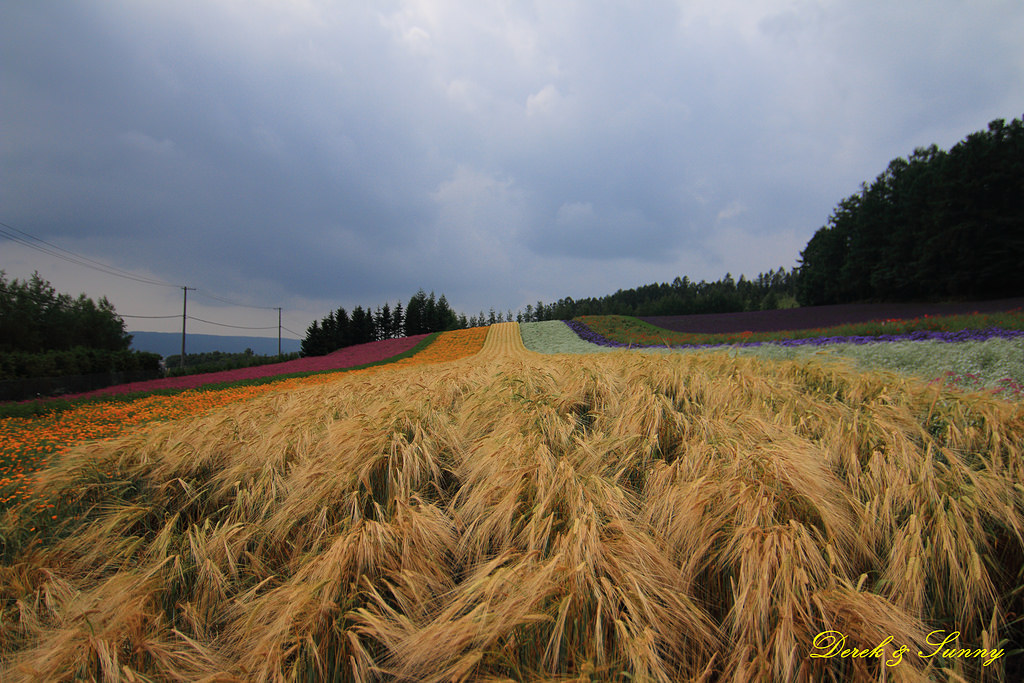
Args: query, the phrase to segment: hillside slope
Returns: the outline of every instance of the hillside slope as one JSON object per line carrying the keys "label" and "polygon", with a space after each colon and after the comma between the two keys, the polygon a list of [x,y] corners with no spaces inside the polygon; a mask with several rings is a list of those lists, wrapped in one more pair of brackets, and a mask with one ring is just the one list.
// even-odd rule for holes
{"label": "hillside slope", "polygon": [[177,377],[171,377],[119,385],[81,394],[69,395],[61,398],[74,398],[165,389],[188,389],[213,384],[297,373],[341,369],[381,361],[409,350],[429,335],[416,335],[411,337],[406,337],[350,346],[324,356],[315,356],[259,366]]}
{"label": "hillside slope", "polygon": [[853,304],[807,307],[787,309],[716,314],[699,314],[680,316],[647,316],[639,319],[659,327],[679,332],[706,333],[768,332],[836,326],[849,323],[858,323],[889,319],[904,319],[928,316],[1009,311],[1024,307],[1024,297],[998,300],[934,304]]}
{"label": "hillside slope", "polygon": [[[256,355],[276,355],[278,351],[278,338],[263,337],[193,334],[189,333],[186,338],[186,353],[191,354],[218,351],[229,353],[241,353],[250,347]],[[131,348],[137,350],[157,353],[163,356],[177,355],[181,353],[181,334],[156,332],[137,331],[128,333],[133,336]],[[281,352],[285,354],[300,351],[302,341],[297,339],[281,338]]]}
{"label": "hillside slope", "polygon": [[[492,329],[479,353],[428,365],[386,366],[241,402],[193,418],[159,424],[70,449],[37,483],[57,507],[31,505],[0,520],[5,556],[0,571],[0,677],[13,681],[71,678],[222,680],[627,680],[844,680],[971,680],[1019,673],[1004,647],[1020,636],[1005,620],[1021,610],[1024,509],[1024,407],[981,397],[959,395],[894,377],[805,362],[773,363],[718,354],[606,354],[549,356],[526,352],[510,324]],[[895,670],[884,667],[901,646],[931,653],[929,631],[957,629],[959,646],[987,650],[984,658],[906,656]],[[821,632],[841,631],[851,647],[881,647],[879,658],[810,657],[829,647]]]}

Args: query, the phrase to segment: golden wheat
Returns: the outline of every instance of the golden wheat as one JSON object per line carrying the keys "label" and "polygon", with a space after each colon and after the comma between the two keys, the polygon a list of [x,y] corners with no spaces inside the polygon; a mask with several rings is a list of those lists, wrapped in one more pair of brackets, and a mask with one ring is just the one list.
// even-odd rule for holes
{"label": "golden wheat", "polygon": [[[35,544],[27,539],[0,569],[0,678],[7,680],[545,680],[724,681],[999,680],[1011,658],[924,657],[937,629],[961,631],[957,647],[1008,650],[1008,613],[1021,610],[1024,511],[1024,408],[985,397],[952,394],[889,374],[861,374],[844,367],[710,355],[541,356],[524,350],[515,323],[493,327],[478,356],[445,363],[342,376],[330,384],[283,392],[73,450],[40,477],[40,490],[71,504]],[[826,631],[841,632],[850,648],[881,648],[879,658],[811,657]],[[27,509],[7,515],[1,532],[24,539],[40,521]],[[901,644],[909,647],[898,665],[889,666]]]}

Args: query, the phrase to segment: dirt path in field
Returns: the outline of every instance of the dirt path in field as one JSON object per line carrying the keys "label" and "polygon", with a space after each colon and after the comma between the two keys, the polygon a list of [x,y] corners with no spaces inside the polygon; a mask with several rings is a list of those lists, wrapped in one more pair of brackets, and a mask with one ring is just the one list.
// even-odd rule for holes
{"label": "dirt path in field", "polygon": [[483,347],[476,357],[481,359],[488,360],[502,358],[514,358],[525,359],[534,358],[540,355],[526,348],[523,343],[518,322],[506,322],[491,325]]}

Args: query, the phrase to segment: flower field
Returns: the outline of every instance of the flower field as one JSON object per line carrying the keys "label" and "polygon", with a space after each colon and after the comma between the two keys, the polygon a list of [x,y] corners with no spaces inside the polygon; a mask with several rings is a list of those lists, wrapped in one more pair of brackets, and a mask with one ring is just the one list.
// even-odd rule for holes
{"label": "flower field", "polygon": [[983,392],[1010,400],[1024,400],[1024,338],[1018,337],[1010,339],[995,337],[984,341],[944,342],[934,340],[883,342],[864,344],[837,343],[819,347],[809,345],[789,346],[769,344],[731,349],[730,354],[755,356],[775,360],[815,359],[851,363],[862,370],[889,370],[918,377],[930,382],[969,391]]}
{"label": "flower field", "polygon": [[[35,472],[44,467],[51,457],[59,456],[73,446],[82,442],[108,438],[152,422],[182,419],[272,392],[290,391],[302,387],[334,381],[338,376],[331,374],[319,374],[308,377],[291,378],[272,383],[197,392],[189,391],[170,396],[156,395],[125,402],[90,402],[52,416],[0,419],[0,509],[33,499],[32,485]],[[405,367],[457,359],[476,353],[483,347],[486,327],[444,333],[418,354],[389,364],[355,371],[364,374],[378,371],[385,367]],[[354,360],[364,363],[379,360],[382,352],[352,348],[355,352],[338,356],[348,365]],[[410,338],[413,343],[391,344],[381,341],[383,352],[400,352],[413,346],[427,335]],[[339,359],[323,360],[342,353],[301,360],[320,361],[302,366],[310,369],[331,368]],[[274,365],[230,371],[213,375],[244,373],[249,370],[261,371]],[[298,360],[276,365],[287,366],[290,372],[296,371]],[[194,380],[204,375],[174,379]],[[53,504],[37,500],[36,505],[43,506]]]}
{"label": "flower field", "polygon": [[520,323],[521,336],[524,344],[528,349],[541,353],[570,353],[575,354],[609,352],[616,350],[615,348],[593,343],[585,340],[563,321],[542,321],[542,322]]}
{"label": "flower field", "polygon": [[666,331],[634,318],[613,316],[567,321],[566,326],[575,332],[583,346],[656,350],[720,351],[727,347],[731,354],[751,355],[778,360],[814,357],[852,363],[861,369],[894,370],[933,382],[970,390],[983,391],[1012,400],[1024,400],[1024,316],[1019,309],[1010,312],[939,317],[926,316],[908,320],[886,320],[832,328],[756,334],[749,332],[699,335]]}
{"label": "flower field", "polygon": [[582,338],[595,344],[618,348],[652,346],[670,346],[676,348],[711,348],[729,345],[753,346],[768,343],[787,346],[872,343],[880,341],[890,342],[931,340],[948,342],[981,341],[992,338],[1024,338],[1024,311],[1017,309],[1007,312],[937,317],[927,316],[911,319],[889,319],[862,323],[774,332],[685,333],[656,327],[640,319],[626,316],[585,316],[567,323]]}
{"label": "flower field", "polygon": [[421,352],[411,357],[397,361],[386,366],[379,366],[381,370],[385,368],[389,370],[399,368],[426,364],[446,362],[461,359],[478,353],[483,347],[488,334],[488,328],[484,327],[473,328],[446,332],[441,333],[436,341]]}
{"label": "flower field", "polygon": [[[812,347],[767,345],[684,353],[595,348],[561,322],[499,325],[444,333],[413,356],[360,370],[287,379],[280,382],[79,405],[53,415],[0,421],[0,671],[0,680],[475,681],[1019,680],[1024,600],[1024,405],[900,375],[831,362]],[[908,341],[848,347],[896,349],[923,362],[939,355],[927,346],[984,349],[972,354],[1001,373],[1024,340],[996,338],[971,342]],[[825,631],[841,633],[852,648],[878,648],[878,657],[823,656]],[[933,648],[936,630],[959,633],[955,645],[983,656]],[[957,378],[974,374],[953,363]],[[760,358],[766,350],[792,357]]]}
{"label": "flower field", "polygon": [[931,304],[923,303],[887,303],[830,305],[734,313],[647,317],[641,316],[640,320],[660,328],[689,333],[709,333],[772,332],[834,327],[884,320],[909,320],[929,318],[945,318],[975,314],[994,314],[1024,308],[1024,298]]}
{"label": "flower field", "polygon": [[299,373],[307,373],[343,369],[381,361],[409,350],[429,335],[423,334],[351,346],[323,356],[312,356],[284,362],[201,374],[165,378],[113,386],[90,392],[72,395],[64,398],[76,398],[170,389],[193,389],[205,385],[232,382]]}

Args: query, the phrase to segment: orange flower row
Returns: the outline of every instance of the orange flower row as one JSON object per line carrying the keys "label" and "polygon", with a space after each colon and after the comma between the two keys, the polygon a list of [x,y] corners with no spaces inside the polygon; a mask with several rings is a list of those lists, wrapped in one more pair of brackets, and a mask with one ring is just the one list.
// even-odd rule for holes
{"label": "orange flower row", "polygon": [[335,375],[326,374],[288,380],[270,384],[237,387],[211,391],[188,391],[172,396],[154,395],[126,402],[100,402],[84,404],[54,416],[27,418],[8,418],[0,420],[0,507],[29,499],[33,473],[45,466],[48,458],[62,453],[75,444],[113,437],[135,426],[156,421],[177,419],[203,413],[219,407],[299,384],[314,384],[336,379]]}
{"label": "orange flower row", "polygon": [[444,362],[456,360],[477,354],[483,347],[490,328],[486,327],[475,327],[473,328],[442,332],[432,344],[423,350],[411,357],[384,365],[372,367],[357,372],[367,372],[392,368]]}

